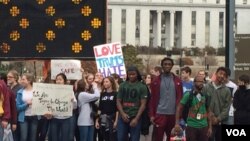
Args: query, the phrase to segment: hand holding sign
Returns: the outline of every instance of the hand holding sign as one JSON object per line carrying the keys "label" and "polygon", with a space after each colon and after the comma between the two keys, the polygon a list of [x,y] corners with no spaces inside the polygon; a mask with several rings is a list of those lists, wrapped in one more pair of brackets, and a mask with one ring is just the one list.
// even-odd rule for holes
{"label": "hand holding sign", "polygon": [[51,119],[53,117],[52,112],[46,112],[44,115],[44,117],[48,118],[46,119]]}
{"label": "hand holding sign", "polygon": [[34,83],[33,86],[34,93],[33,94],[33,100],[32,113],[36,115],[45,115],[49,118],[51,118],[50,116],[50,112],[52,115],[63,116],[72,116],[73,107],[72,102],[72,96],[74,92],[73,91],[73,86],[69,85],[48,84],[38,83]]}
{"label": "hand holding sign", "polygon": [[27,100],[26,102],[29,106],[32,105],[32,100]]}
{"label": "hand holding sign", "polygon": [[94,50],[95,56],[98,72],[102,73],[105,76],[103,77],[111,76],[109,75],[115,73],[122,77],[126,75],[125,65],[124,62],[121,45],[120,43],[113,43],[109,44],[104,44],[102,45],[94,46]]}

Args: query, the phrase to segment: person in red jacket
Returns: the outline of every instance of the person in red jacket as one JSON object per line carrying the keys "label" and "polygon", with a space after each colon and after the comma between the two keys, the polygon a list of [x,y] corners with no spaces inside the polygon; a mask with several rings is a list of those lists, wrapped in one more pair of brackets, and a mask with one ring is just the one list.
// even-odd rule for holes
{"label": "person in red jacket", "polygon": [[166,57],[161,60],[161,64],[163,71],[163,73],[159,76],[155,78],[151,84],[151,96],[149,106],[149,113],[150,119],[153,125],[154,125],[153,132],[152,140],[155,141],[161,141],[163,140],[164,132],[167,136],[167,140],[169,141],[170,137],[171,131],[175,124],[175,115],[177,106],[182,98],[183,92],[182,82],[181,79],[171,72],[174,63],[172,59]]}
{"label": "person in red jacket", "polygon": [[0,141],[4,140],[3,139],[2,137],[3,137],[4,128],[6,128],[11,117],[10,110],[10,106],[9,95],[7,86],[3,80],[0,80],[0,123],[1,121],[0,130]]}

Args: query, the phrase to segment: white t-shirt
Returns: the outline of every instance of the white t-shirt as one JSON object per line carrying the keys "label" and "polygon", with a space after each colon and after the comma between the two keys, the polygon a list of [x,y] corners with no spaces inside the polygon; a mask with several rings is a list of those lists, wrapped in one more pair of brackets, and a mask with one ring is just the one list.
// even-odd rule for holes
{"label": "white t-shirt", "polygon": [[[33,97],[33,90],[27,91],[28,90],[23,90],[23,94],[22,99],[24,102],[31,101]],[[27,109],[25,111],[25,116],[32,116],[31,107],[31,105],[29,105]]]}

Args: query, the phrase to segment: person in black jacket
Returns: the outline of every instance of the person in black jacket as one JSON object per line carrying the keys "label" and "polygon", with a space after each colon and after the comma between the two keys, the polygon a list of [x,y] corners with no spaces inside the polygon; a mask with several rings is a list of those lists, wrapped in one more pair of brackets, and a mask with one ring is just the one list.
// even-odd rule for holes
{"label": "person in black jacket", "polygon": [[246,124],[250,125],[250,102],[249,104],[250,98],[250,77],[248,75],[244,74],[240,76],[238,82],[239,87],[237,91],[236,91],[234,96],[233,105],[235,109],[234,116],[234,124]]}

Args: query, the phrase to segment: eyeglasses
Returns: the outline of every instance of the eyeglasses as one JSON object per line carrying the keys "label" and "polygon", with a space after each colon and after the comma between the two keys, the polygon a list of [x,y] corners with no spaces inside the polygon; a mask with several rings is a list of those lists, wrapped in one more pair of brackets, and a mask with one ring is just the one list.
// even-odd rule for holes
{"label": "eyeglasses", "polygon": [[14,78],[14,76],[7,76],[7,78]]}

